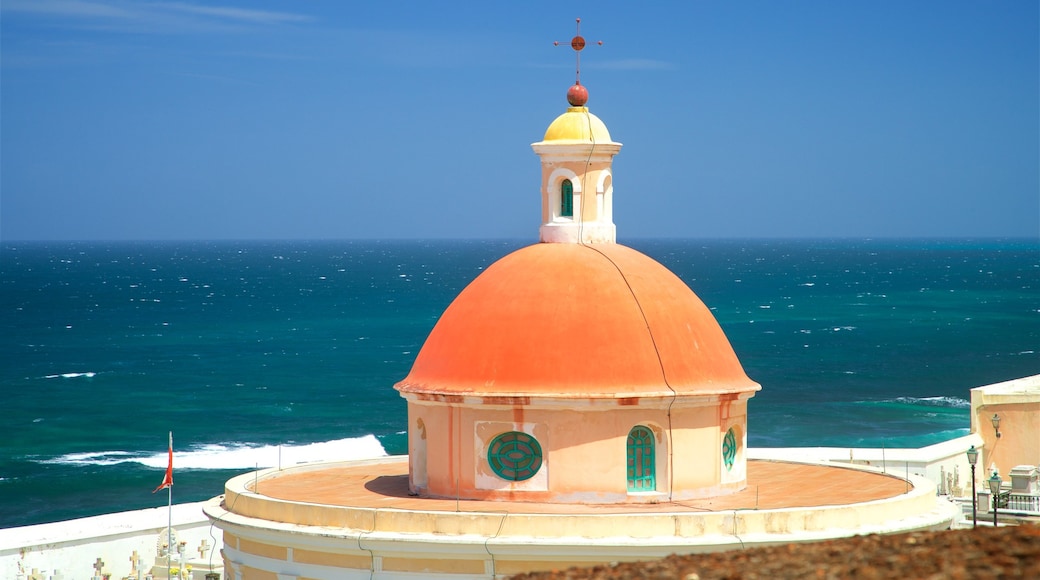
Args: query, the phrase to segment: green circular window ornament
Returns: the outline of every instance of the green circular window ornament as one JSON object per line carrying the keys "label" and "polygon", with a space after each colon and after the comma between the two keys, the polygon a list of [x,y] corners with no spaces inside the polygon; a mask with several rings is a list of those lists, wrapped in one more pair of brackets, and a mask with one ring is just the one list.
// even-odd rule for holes
{"label": "green circular window ornament", "polygon": [[732,470],[735,461],[737,450],[737,443],[734,429],[730,428],[727,432],[723,441],[722,448],[723,460],[727,470]]}
{"label": "green circular window ornament", "polygon": [[488,461],[494,473],[503,479],[511,481],[523,481],[531,478],[538,472],[542,464],[542,450],[538,442],[531,436],[525,433],[513,431],[500,434],[492,440],[488,450]]}

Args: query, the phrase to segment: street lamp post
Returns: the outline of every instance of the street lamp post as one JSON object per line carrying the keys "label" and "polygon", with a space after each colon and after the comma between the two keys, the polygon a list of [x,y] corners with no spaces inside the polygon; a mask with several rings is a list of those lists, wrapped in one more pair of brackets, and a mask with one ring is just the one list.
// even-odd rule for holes
{"label": "street lamp post", "polygon": [[977,497],[975,475],[975,468],[978,456],[978,451],[973,444],[966,453],[970,466],[971,471],[972,493],[972,508],[973,528],[977,527]]}
{"label": "street lamp post", "polygon": [[989,478],[988,482],[992,497],[993,505],[993,519],[994,527],[997,527],[998,523],[998,509],[1000,502],[1000,489],[1002,482],[998,472],[994,469],[992,476]]}

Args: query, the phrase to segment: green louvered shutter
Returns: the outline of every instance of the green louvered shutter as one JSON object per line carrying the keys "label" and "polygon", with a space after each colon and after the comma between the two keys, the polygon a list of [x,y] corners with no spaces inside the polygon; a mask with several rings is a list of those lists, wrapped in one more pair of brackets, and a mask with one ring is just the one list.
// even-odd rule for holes
{"label": "green louvered shutter", "polygon": [[573,183],[569,180],[564,180],[561,185],[561,210],[560,215],[563,217],[573,217]]}

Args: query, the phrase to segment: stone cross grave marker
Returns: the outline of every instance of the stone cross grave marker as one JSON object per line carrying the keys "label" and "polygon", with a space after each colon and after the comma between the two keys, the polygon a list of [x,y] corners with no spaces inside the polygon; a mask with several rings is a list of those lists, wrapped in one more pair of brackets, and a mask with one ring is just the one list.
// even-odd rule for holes
{"label": "stone cross grave marker", "polygon": [[197,550],[200,556],[200,559],[205,559],[205,554],[212,548],[208,544],[207,539],[203,538]]}

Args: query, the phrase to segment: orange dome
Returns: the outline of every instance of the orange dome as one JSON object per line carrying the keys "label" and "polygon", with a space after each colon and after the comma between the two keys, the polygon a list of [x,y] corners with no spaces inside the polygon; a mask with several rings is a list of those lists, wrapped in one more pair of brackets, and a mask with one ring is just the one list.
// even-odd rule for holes
{"label": "orange dome", "polygon": [[443,396],[605,398],[662,397],[677,394],[717,394],[756,391],[761,387],[747,377],[724,333],[706,306],[678,277],[656,261],[632,249],[616,244],[591,245],[542,243],[523,248],[497,261],[465,288],[443,314],[420,351],[408,376],[395,386],[400,392]]}

